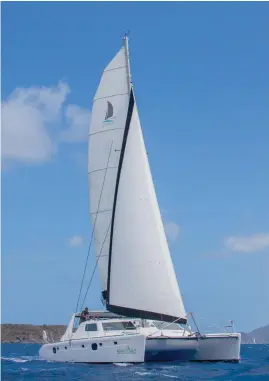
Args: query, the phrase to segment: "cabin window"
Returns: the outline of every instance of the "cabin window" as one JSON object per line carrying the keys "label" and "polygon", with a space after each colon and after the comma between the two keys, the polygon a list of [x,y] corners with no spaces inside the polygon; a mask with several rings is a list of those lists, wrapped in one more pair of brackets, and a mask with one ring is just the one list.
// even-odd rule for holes
{"label": "cabin window", "polygon": [[136,327],[133,323],[129,321],[130,322],[122,322],[123,325],[125,330],[135,330],[136,328]]}
{"label": "cabin window", "polygon": [[92,345],[92,350],[97,350],[97,345],[98,344],[94,343]]}
{"label": "cabin window", "polygon": [[99,330],[97,328],[97,324],[86,324],[85,327],[85,331],[95,331]]}
{"label": "cabin window", "polygon": [[56,348],[54,346],[53,348],[53,352],[55,355],[56,352]]}
{"label": "cabin window", "polygon": [[129,330],[135,330],[136,328],[132,322],[105,322],[107,323],[103,323],[103,327],[104,331],[113,331],[122,330],[120,331]]}

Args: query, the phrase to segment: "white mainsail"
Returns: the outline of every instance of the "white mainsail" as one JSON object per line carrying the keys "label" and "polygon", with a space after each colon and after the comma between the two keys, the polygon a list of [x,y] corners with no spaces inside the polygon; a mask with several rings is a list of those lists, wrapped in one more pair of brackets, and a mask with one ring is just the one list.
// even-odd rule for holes
{"label": "white mainsail", "polygon": [[130,92],[130,86],[128,80],[128,73],[125,47],[123,47],[105,69],[95,96],[93,104],[90,130],[88,168],[89,176],[90,204],[91,218],[94,234],[95,249],[96,253],[103,291],[107,290],[107,281],[108,261],[110,237],[110,229],[115,186],[117,174],[120,152],[125,124]]}
{"label": "white mainsail", "polygon": [[[124,46],[105,70],[95,97],[92,115],[89,149],[89,179],[91,212],[95,241],[95,247],[97,255],[103,290],[107,292],[107,310],[127,316],[136,316],[144,318],[172,321],[178,319],[185,322],[185,312],[167,242],[152,179],[132,87],[130,81],[128,53],[128,42],[126,37]],[[107,123],[106,119],[112,117],[111,121]]]}

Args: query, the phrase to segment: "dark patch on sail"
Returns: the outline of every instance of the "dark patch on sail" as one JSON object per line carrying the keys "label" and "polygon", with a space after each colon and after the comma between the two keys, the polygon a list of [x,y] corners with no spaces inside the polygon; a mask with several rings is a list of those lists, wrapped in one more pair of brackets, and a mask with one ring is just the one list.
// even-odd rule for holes
{"label": "dark patch on sail", "polygon": [[161,321],[168,322],[176,322],[180,324],[185,324],[187,323],[187,319],[183,318],[179,318],[174,316],[166,315],[149,311],[146,311],[129,308],[107,304],[107,310],[116,314],[128,317],[138,318],[145,319]]}
{"label": "dark patch on sail", "polygon": [[103,290],[105,291],[102,291],[102,297],[105,302],[107,299],[107,290]]}
{"label": "dark patch on sail", "polygon": [[113,108],[112,104],[108,101],[107,102],[107,110],[106,114],[105,119],[106,120],[112,117],[113,115]]}
{"label": "dark patch on sail", "polygon": [[117,199],[119,185],[121,170],[123,162],[124,155],[128,134],[130,125],[134,106],[134,100],[133,91],[131,90],[128,108],[126,121],[123,138],[119,161],[117,176],[116,181],[114,198],[113,205],[112,214],[111,229],[110,240],[109,253],[108,268],[107,291],[107,305],[109,305],[110,282],[111,268],[112,245],[113,241],[113,235],[115,215]]}

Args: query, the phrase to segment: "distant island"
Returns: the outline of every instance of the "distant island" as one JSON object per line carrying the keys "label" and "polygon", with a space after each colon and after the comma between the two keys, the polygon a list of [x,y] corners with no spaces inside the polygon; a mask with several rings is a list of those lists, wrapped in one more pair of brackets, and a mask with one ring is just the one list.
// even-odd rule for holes
{"label": "distant island", "polygon": [[269,325],[266,325],[266,326],[258,328],[254,330],[249,333],[246,333],[242,332],[242,343],[245,344],[255,343],[258,344],[269,344]]}
{"label": "distant island", "polygon": [[[43,337],[43,331],[46,331],[47,335],[49,341],[58,341],[64,333],[66,329],[66,325],[42,325],[20,324],[1,324],[1,339],[2,343],[36,343],[41,344],[44,342]],[[242,344],[269,344],[269,325],[256,329],[248,333],[242,332]]]}
{"label": "distant island", "polygon": [[44,343],[43,336],[43,331],[46,331],[47,335],[49,341],[58,341],[64,333],[66,329],[66,325],[42,325],[20,324],[1,324],[1,343],[37,343],[41,344]]}

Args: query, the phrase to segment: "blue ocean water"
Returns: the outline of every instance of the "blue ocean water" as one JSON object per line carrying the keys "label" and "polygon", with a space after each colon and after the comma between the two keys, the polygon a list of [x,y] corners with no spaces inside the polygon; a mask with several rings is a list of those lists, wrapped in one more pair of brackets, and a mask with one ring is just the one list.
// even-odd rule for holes
{"label": "blue ocean water", "polygon": [[242,359],[240,363],[182,363],[178,362],[168,363],[149,363],[133,365],[125,364],[112,364],[102,365],[80,364],[74,364],[47,362],[39,360],[38,355],[39,345],[33,344],[2,344],[2,351],[1,355],[2,365],[2,380],[12,380],[61,381],[65,380],[96,381],[111,380],[116,381],[120,381],[124,380],[133,381],[163,380],[176,379],[184,381],[209,380],[219,381],[248,380],[258,380],[269,381],[269,345],[242,345],[241,355]]}

